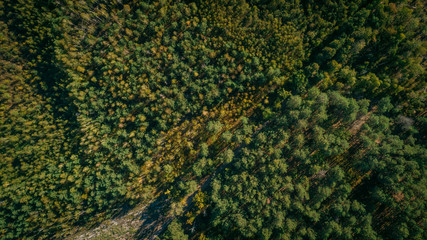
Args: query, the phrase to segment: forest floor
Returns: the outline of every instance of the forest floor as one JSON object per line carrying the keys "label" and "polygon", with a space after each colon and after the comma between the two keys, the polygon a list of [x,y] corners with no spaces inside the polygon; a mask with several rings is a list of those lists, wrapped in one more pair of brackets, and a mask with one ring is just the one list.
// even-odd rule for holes
{"label": "forest floor", "polygon": [[[106,220],[98,226],[92,229],[80,228],[82,229],[77,229],[77,232],[70,235],[66,239],[86,240],[87,239],[97,240],[122,239],[135,239],[135,236],[139,229],[143,226],[153,225],[154,223],[153,219],[157,213],[158,214],[162,207],[156,198],[156,200],[138,205],[123,215],[113,218]],[[150,210],[156,209],[157,207],[157,211],[153,212],[149,211]]]}
{"label": "forest floor", "polygon": [[[115,239],[119,240],[136,239],[144,239],[151,240],[158,239],[158,235],[162,233],[174,218],[174,214],[170,207],[171,203],[164,193],[159,196],[155,197],[147,203],[142,203],[120,216],[115,217],[106,220],[98,226],[92,229],[84,229],[86,228],[77,229],[77,231],[66,238],[68,240],[85,240],[89,239],[94,240],[111,240]],[[203,179],[195,191],[185,196],[183,201],[186,202],[186,207],[191,206],[194,195],[201,189],[204,189],[210,182],[212,175]],[[223,168],[219,166],[218,170]]]}

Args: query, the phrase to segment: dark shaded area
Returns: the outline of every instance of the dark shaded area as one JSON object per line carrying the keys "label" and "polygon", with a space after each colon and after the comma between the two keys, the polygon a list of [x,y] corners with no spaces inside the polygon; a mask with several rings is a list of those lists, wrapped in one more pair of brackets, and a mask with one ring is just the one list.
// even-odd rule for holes
{"label": "dark shaded area", "polygon": [[172,217],[167,215],[170,209],[171,203],[168,198],[164,194],[156,199],[146,207],[139,217],[143,221],[141,226],[135,235],[135,239],[151,239],[149,240],[155,239],[167,228],[168,224],[172,221]]}

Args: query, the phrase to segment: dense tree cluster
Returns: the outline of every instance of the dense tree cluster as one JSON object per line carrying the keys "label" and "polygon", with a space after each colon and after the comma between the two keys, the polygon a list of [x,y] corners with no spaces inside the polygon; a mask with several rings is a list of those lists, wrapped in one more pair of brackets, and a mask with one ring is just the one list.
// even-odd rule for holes
{"label": "dense tree cluster", "polygon": [[[380,237],[391,238],[402,237],[423,238],[422,224],[423,212],[416,209],[424,205],[424,194],[423,163],[427,160],[425,149],[416,144],[412,135],[405,140],[393,134],[389,118],[379,113],[371,113],[368,121],[354,134],[360,137],[360,143],[356,143],[351,133],[355,124],[369,114],[365,99],[358,101],[346,98],[336,92],[322,93],[317,88],[311,88],[304,100],[297,96],[290,97],[283,107],[267,125],[254,136],[253,141],[236,152],[234,158],[224,171],[216,176],[209,191],[212,205],[211,220],[215,230],[209,230],[215,233],[220,233],[224,239],[243,237],[261,239],[376,239]],[[355,184],[354,178],[360,178],[368,174],[362,185]],[[335,163],[344,157],[347,163]],[[385,217],[386,213],[392,213],[394,217]]]}
{"label": "dense tree cluster", "polygon": [[169,203],[162,239],[424,239],[426,189],[425,166],[427,158],[426,142],[425,73],[425,2],[417,0],[350,1],[336,0],[269,1],[257,0],[196,1],[70,0],[19,0],[0,2],[0,239],[63,238],[79,226],[88,226],[109,218],[124,206],[130,206],[160,196]]}

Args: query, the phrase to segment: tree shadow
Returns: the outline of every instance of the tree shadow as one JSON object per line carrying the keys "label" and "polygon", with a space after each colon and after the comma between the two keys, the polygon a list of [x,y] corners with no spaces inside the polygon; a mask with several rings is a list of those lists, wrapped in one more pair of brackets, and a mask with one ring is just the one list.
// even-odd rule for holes
{"label": "tree shadow", "polygon": [[169,216],[170,202],[166,195],[163,195],[158,197],[151,203],[139,214],[138,219],[143,222],[134,236],[137,239],[158,239],[158,235],[162,233],[166,228],[172,220],[172,216]]}
{"label": "tree shadow", "polygon": [[[65,70],[58,63],[56,58],[54,32],[53,20],[42,16],[46,11],[55,9],[55,5],[52,2],[44,3],[37,1],[34,6],[35,10],[41,13],[40,15],[33,15],[24,17],[12,7],[19,2],[5,5],[5,11],[10,14],[1,16],[0,19],[8,23],[8,30],[13,33],[20,45],[20,54],[27,64],[26,68],[32,76],[27,79],[26,83],[33,87],[36,94],[42,97],[48,106],[56,122],[60,122],[64,124],[65,134],[68,139],[72,139],[78,133],[73,130],[79,127],[79,123],[76,116],[78,108],[70,95],[70,91],[67,86],[71,80]],[[31,20],[38,24],[44,26],[47,33],[37,33],[29,31],[25,27],[25,22]],[[26,43],[29,39],[34,39],[28,44]]]}
{"label": "tree shadow", "polygon": [[120,208],[113,212],[111,218],[113,219],[117,219],[123,217],[128,214],[130,210],[134,209],[135,206],[132,206],[129,202],[125,202]]}

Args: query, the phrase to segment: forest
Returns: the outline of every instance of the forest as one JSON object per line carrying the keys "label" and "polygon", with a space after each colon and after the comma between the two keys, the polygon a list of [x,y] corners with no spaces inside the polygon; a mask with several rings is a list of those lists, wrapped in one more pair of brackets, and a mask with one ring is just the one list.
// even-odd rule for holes
{"label": "forest", "polygon": [[427,181],[426,174],[427,146],[426,71],[427,27],[426,2],[420,0],[147,0],[0,0],[0,239],[161,239],[170,240],[288,239],[293,240],[337,239],[386,240],[427,239],[424,229],[427,222]]}

